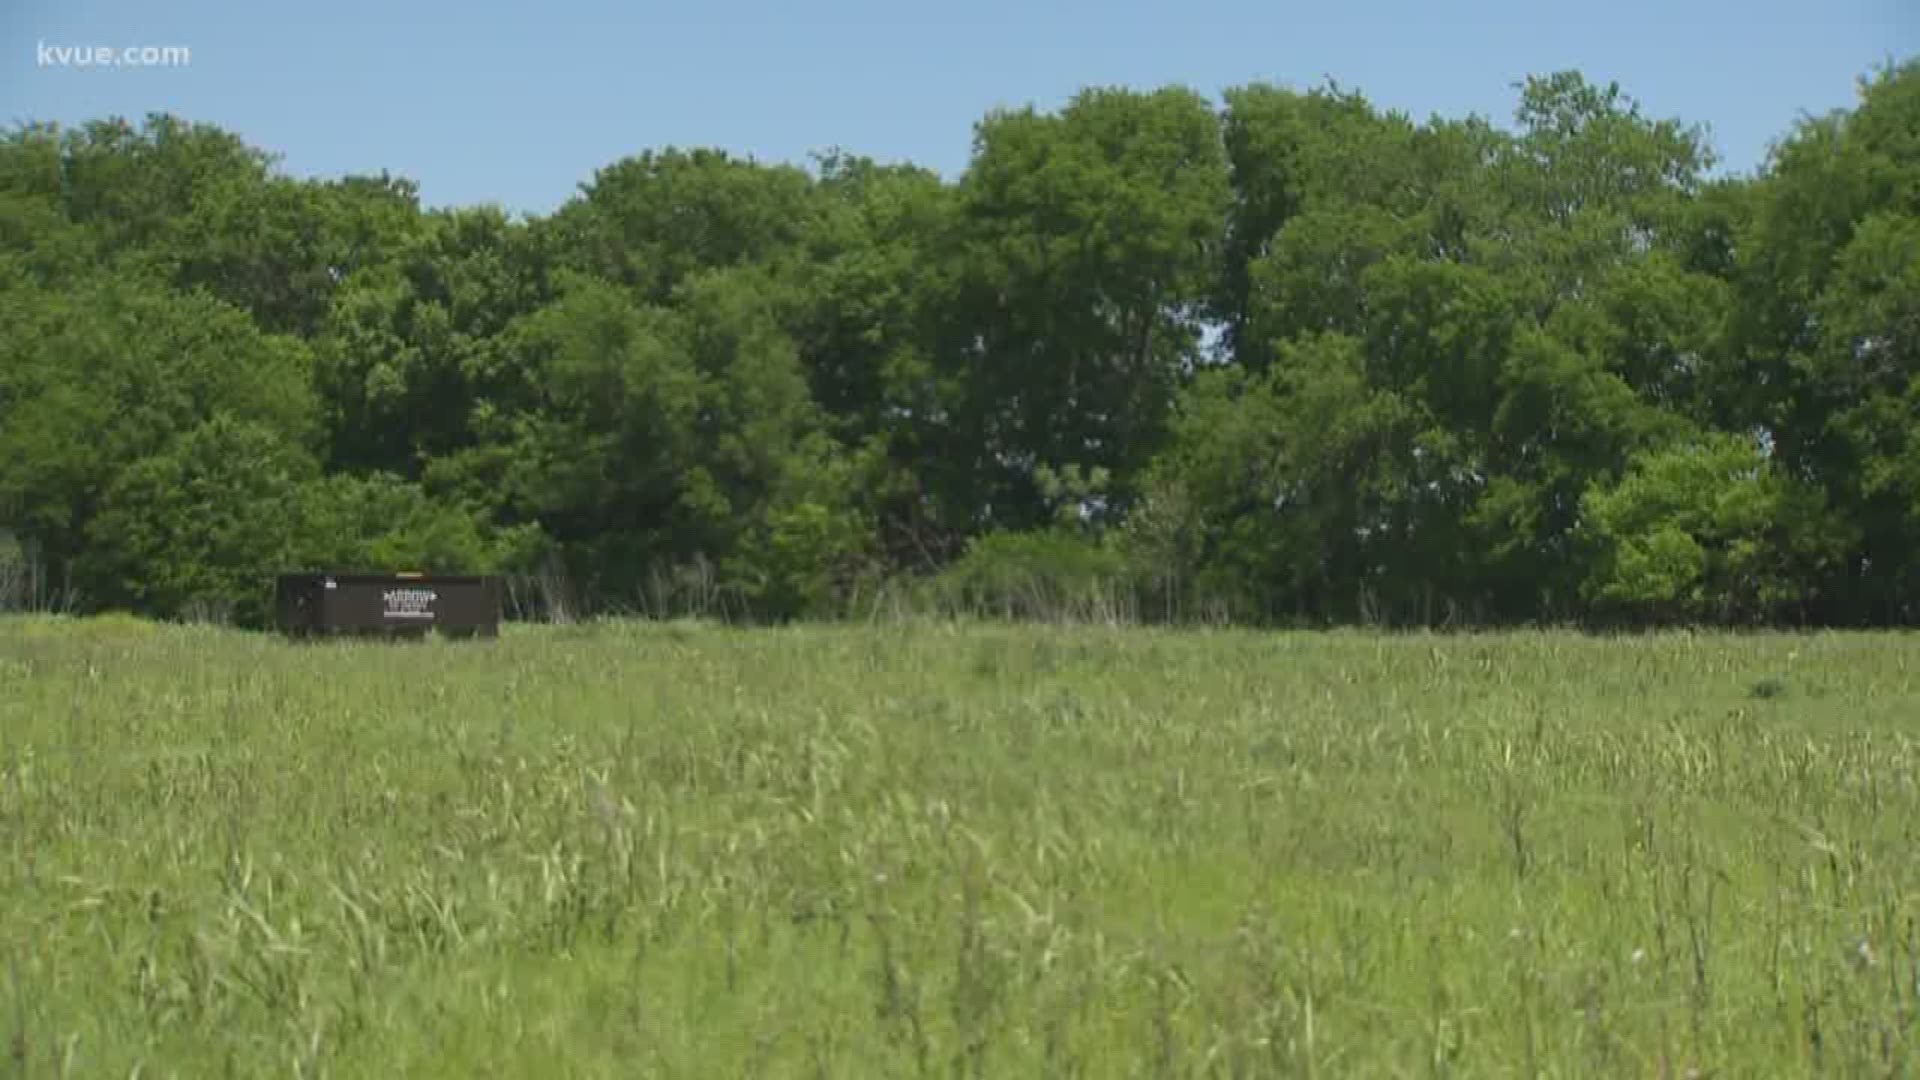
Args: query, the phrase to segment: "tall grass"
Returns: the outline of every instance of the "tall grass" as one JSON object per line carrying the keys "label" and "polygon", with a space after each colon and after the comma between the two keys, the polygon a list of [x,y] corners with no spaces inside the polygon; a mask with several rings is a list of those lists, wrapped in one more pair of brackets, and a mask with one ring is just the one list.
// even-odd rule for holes
{"label": "tall grass", "polygon": [[1914,1072],[1920,893],[1913,644],[1900,635],[1322,635],[914,622],[748,631],[677,623],[512,627],[498,643],[304,646],[208,627],[37,618],[0,621],[0,1068],[26,1075],[634,1076],[1905,1075]]}

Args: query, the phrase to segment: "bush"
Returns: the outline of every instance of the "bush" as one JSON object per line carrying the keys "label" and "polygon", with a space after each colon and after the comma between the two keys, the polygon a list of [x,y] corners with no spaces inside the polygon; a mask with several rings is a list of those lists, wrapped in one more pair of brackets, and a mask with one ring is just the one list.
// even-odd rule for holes
{"label": "bush", "polygon": [[130,465],[108,489],[88,530],[88,544],[78,561],[83,588],[92,607],[123,606],[142,613],[263,624],[270,610],[273,574],[291,561],[300,535],[302,490],[318,476],[314,460],[266,426],[219,416],[179,437],[163,452]]}
{"label": "bush", "polygon": [[946,613],[1012,619],[1071,620],[1132,618],[1134,610],[1133,585],[1124,556],[1116,549],[1062,529],[1025,533],[993,532],[972,540],[963,556],[930,582],[929,599]]}
{"label": "bush", "polygon": [[490,529],[484,516],[457,504],[433,500],[416,484],[385,474],[366,476],[336,475],[311,484],[301,499],[302,533],[293,553],[298,569],[361,569],[378,572],[406,570],[434,573],[490,573],[533,566],[544,548],[542,537],[533,525],[504,530]]}
{"label": "bush", "polygon": [[835,615],[865,562],[865,546],[870,534],[859,516],[852,511],[815,502],[805,502],[769,510],[766,521],[747,531],[736,554],[725,562],[723,568],[753,614],[777,620]]}
{"label": "bush", "polygon": [[1626,474],[1616,483],[1595,485],[1583,499],[1586,537],[1600,554],[1585,585],[1586,596],[1607,611],[1638,621],[1767,621],[1794,617],[1813,586],[1839,563],[1853,540],[1844,524],[1830,513],[1818,491],[1783,474],[1761,447],[1732,435],[1715,435],[1634,456]]}
{"label": "bush", "polygon": [[434,502],[416,485],[389,476],[321,478],[316,461],[265,426],[221,416],[194,429],[159,454],[130,466],[107,491],[79,565],[90,606],[120,606],[145,615],[262,626],[270,620],[275,577],[281,572],[325,568],[465,573],[492,572],[531,558],[539,546],[539,535],[530,528],[497,532],[459,505]]}

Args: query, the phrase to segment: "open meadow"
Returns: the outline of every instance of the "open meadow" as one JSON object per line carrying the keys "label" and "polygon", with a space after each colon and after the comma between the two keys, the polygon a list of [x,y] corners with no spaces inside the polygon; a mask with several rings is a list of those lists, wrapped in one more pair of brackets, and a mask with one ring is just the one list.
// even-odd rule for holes
{"label": "open meadow", "polygon": [[907,624],[743,630],[687,623],[512,627],[495,643],[301,645],[258,634],[117,620],[0,620],[0,1074],[40,1076],[1692,1076],[1911,1075],[1920,1065],[1920,727],[1914,638],[1896,634],[1586,636],[1540,632],[1450,636]]}

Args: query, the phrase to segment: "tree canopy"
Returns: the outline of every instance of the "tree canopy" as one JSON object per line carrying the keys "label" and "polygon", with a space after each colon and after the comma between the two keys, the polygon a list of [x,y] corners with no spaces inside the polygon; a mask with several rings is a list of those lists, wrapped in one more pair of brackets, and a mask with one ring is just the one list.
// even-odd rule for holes
{"label": "tree canopy", "polygon": [[1512,119],[1405,117],[1342,88],[1236,87],[1216,102],[1184,89],[1088,88],[1057,111],[999,110],[976,125],[971,163],[954,179],[835,151],[802,169],[703,148],[650,150],[602,167],[551,215],[422,207],[412,182],[388,175],[296,180],[234,134],[176,117],[19,126],[0,138],[0,527],[81,605],[261,621],[273,570],[348,565],[557,575],[590,608],[660,610],[694,594],[744,618],[834,617],[886,582],[946,581],[933,595],[1118,596],[1140,614],[1278,623],[1906,624],[1920,597],[1920,60],[1865,75],[1854,108],[1793,123],[1752,175],[1719,174],[1702,130],[1568,71],[1524,80]]}

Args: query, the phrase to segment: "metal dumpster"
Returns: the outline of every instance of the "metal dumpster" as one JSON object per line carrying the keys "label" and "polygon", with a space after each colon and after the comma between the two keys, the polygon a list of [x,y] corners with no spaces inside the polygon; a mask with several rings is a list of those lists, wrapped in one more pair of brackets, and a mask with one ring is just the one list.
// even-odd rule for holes
{"label": "metal dumpster", "polygon": [[277,612],[280,629],[293,636],[334,635],[421,636],[431,632],[458,637],[497,637],[500,618],[502,587],[497,577],[438,575],[411,573],[303,573],[279,575],[277,582]]}

